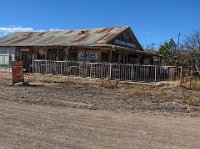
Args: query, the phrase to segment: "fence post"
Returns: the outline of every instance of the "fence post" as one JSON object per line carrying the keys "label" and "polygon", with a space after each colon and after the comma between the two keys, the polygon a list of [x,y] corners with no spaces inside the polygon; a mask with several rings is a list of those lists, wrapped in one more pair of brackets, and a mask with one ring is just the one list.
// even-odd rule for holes
{"label": "fence post", "polygon": [[110,63],[109,74],[109,78],[111,81],[112,75],[112,63]]}
{"label": "fence post", "polygon": [[33,70],[35,69],[34,60],[32,62],[32,73],[36,72]]}
{"label": "fence post", "polygon": [[46,61],[46,75],[47,73],[47,59]]}
{"label": "fence post", "polygon": [[157,66],[155,64],[155,84],[157,81]]}
{"label": "fence post", "polygon": [[92,78],[92,63],[90,63],[90,78]]}
{"label": "fence post", "polygon": [[182,81],[183,71],[183,67],[180,67],[180,86],[179,86],[181,89]]}
{"label": "fence post", "polygon": [[63,62],[61,60],[61,75],[63,75]]}

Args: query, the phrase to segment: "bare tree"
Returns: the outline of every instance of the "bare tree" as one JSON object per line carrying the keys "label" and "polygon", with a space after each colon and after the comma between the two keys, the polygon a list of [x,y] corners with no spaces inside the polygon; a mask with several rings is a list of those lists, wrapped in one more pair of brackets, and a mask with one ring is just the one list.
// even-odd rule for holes
{"label": "bare tree", "polygon": [[194,33],[187,37],[184,43],[184,48],[183,46],[184,52],[184,58],[185,58],[188,65],[191,65],[187,67],[191,67],[189,68],[193,69],[196,71],[199,71],[200,67],[200,30],[194,30]]}
{"label": "bare tree", "polygon": [[154,46],[156,45],[153,43],[151,44],[147,44],[143,45],[143,49],[148,50],[152,50],[152,51],[156,49]]}

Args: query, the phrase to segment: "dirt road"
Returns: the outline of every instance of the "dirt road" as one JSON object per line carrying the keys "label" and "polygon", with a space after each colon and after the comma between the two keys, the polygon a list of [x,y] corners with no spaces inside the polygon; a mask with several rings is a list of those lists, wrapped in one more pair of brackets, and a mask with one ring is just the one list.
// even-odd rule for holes
{"label": "dirt road", "polygon": [[104,111],[94,111],[81,109],[63,108],[33,105],[21,104],[14,102],[0,100],[0,144],[1,148],[52,148],[114,148],[112,149],[121,148],[137,148],[141,149],[158,148],[174,148],[174,149],[178,148],[182,149],[186,148],[190,149],[195,148],[199,148],[200,144],[200,118],[193,118],[189,117],[185,118],[180,117],[176,118],[142,114],[120,113]]}
{"label": "dirt road", "polygon": [[36,84],[28,86],[9,86],[9,81],[5,80],[0,80],[0,148],[22,149],[33,148],[53,148],[76,148],[106,148],[113,149],[120,148],[122,149],[127,148],[142,149],[159,148],[166,149],[164,148],[184,149],[199,148],[200,144],[200,120],[199,116],[200,111],[198,107],[189,106],[181,102],[181,91],[177,89],[156,88],[158,89],[150,88],[146,89],[138,87],[129,89],[111,89],[98,86],[94,86],[75,84],[70,83],[64,84]]}

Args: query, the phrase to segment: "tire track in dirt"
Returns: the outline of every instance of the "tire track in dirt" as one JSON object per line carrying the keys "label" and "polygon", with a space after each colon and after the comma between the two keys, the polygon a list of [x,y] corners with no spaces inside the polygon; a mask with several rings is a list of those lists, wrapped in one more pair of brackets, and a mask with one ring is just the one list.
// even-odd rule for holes
{"label": "tire track in dirt", "polygon": [[[34,113],[30,117],[34,120],[45,120],[45,119],[50,121],[53,118],[57,118],[58,114],[60,119],[61,118],[64,120],[58,120],[61,122],[65,122],[64,118],[65,119],[66,118],[70,120],[74,120],[84,122],[91,120],[91,118],[86,117],[84,117],[88,114],[92,115],[89,110],[86,115],[81,113],[75,117],[74,118],[74,114],[68,113],[66,117],[66,110],[74,111],[74,112],[79,111],[83,111],[81,110],[76,110],[68,108],[60,108],[61,109],[50,107],[51,108],[47,107],[44,108],[49,109],[49,111],[43,111],[43,107],[41,106],[32,106],[32,108],[31,109],[23,108],[19,106],[17,108],[12,106],[8,103],[8,105],[2,107],[0,103],[0,111],[3,110],[2,112],[6,111],[6,113],[10,113],[10,115],[15,116],[19,115],[17,113],[23,114],[21,117],[29,119],[30,115],[29,113],[25,112],[23,112],[29,110],[30,113]],[[115,123],[116,121],[114,117],[112,118],[108,116],[104,115],[105,116],[93,117],[92,118],[93,120],[97,121],[97,127],[101,126],[102,125],[98,123],[102,121],[102,119],[106,119],[106,123]],[[139,126],[140,124],[141,123],[131,121],[123,120],[119,121],[118,119],[117,124],[120,124],[120,122],[123,126],[124,124],[128,125],[135,125]],[[147,123],[146,124],[142,124],[146,126],[146,127],[151,126],[153,126]],[[39,115],[34,115],[35,112],[40,113],[40,117],[37,116]],[[31,105],[24,105],[22,104],[23,107],[29,106]],[[167,126],[168,128],[171,127],[171,129],[173,128],[172,126]],[[43,116],[42,115],[42,114],[46,114],[45,117]],[[188,119],[190,119],[190,117],[185,117]],[[53,111],[53,108],[55,112],[51,112]],[[35,110],[34,107],[37,107]],[[64,110],[62,109],[66,109]],[[91,112],[93,112],[92,110]],[[16,112],[17,111],[19,112]],[[120,116],[120,113],[119,114]]]}
{"label": "tire track in dirt", "polygon": [[[128,148],[136,147],[141,148],[151,148],[159,146],[165,148],[169,142],[170,147],[179,148],[189,148],[192,146],[194,147],[200,144],[198,142],[194,143],[193,141],[197,139],[200,135],[198,132],[199,128],[194,124],[195,128],[191,129],[189,128],[184,130],[183,126],[177,127],[174,126],[174,121],[170,121],[173,127],[167,127],[165,121],[164,126],[158,124],[162,124],[158,117],[156,125],[155,120],[152,121],[151,118],[145,120],[132,116],[124,114],[117,114],[118,116],[111,112],[107,112],[82,110],[77,110],[62,108],[57,108],[38,106],[32,106],[24,104],[18,104],[14,102],[9,102],[5,103],[1,102],[0,107],[1,118],[0,126],[0,137],[7,144],[13,144],[17,146],[18,143],[23,145],[19,147],[25,148],[29,145],[38,147],[39,145],[43,148],[47,147],[51,148],[55,147],[62,148],[66,147],[73,148],[84,148],[95,146],[98,148],[124,148],[125,146]],[[2,117],[7,115],[7,121],[11,121],[13,123],[7,124]],[[119,115],[126,117],[127,115],[127,120],[123,121],[123,117],[121,121]],[[26,125],[26,121],[34,124],[32,125]],[[180,140],[180,136],[184,136],[184,140]],[[171,128],[175,128],[172,132]],[[187,134],[192,134],[192,137]],[[2,144],[1,140],[0,144]]]}
{"label": "tire track in dirt", "polygon": [[[87,126],[87,132],[88,130],[93,132],[97,129],[92,127],[97,127],[97,128],[101,126],[101,127],[104,125],[97,125],[95,126],[94,124],[90,124],[90,122],[84,123],[86,122],[83,122],[81,123],[82,127],[78,126],[81,127],[79,129],[83,128],[82,129],[86,128],[85,125]],[[70,124],[72,120],[72,125],[76,125],[80,124],[80,123],[82,120],[79,121],[76,117],[74,120],[70,119],[69,118]],[[24,113],[19,112],[20,114],[19,118],[18,116],[17,118],[15,114],[14,118],[15,116],[15,119],[23,119],[24,117],[20,115]],[[26,116],[28,117],[25,117],[25,119],[30,119],[31,116],[31,120],[32,118],[31,114],[30,117]],[[9,105],[9,113],[11,108]],[[20,110],[16,108],[16,111],[18,111]],[[102,131],[105,133],[106,131],[107,130]],[[68,130],[72,129],[73,128],[69,128]],[[10,120],[10,117],[6,117],[9,118]],[[7,124],[6,124],[7,126],[9,125]],[[75,137],[74,141],[76,139]],[[13,112],[15,112],[14,110]],[[35,119],[37,119],[36,117]]]}
{"label": "tire track in dirt", "polygon": [[[148,112],[144,114],[138,113],[131,113],[126,108],[141,106],[138,108],[146,108],[145,110],[151,110],[151,106],[156,107],[160,105],[154,105],[151,103],[151,99],[137,96],[130,97],[124,94],[117,94],[117,91],[113,90],[98,88],[89,86],[69,84],[52,84],[48,86],[37,87],[15,86],[11,87],[5,85],[0,82],[0,145],[6,148],[80,148],[108,148],[112,149],[119,148],[179,148],[199,148],[200,144],[200,127],[199,125],[200,121],[198,117],[194,118],[187,118],[179,116],[178,118],[172,118],[148,114]],[[84,110],[88,104],[95,105],[97,106],[99,110]],[[120,113],[115,110],[119,109],[127,113]],[[78,107],[70,108],[76,103]],[[106,108],[112,111],[105,111]]]}
{"label": "tire track in dirt", "polygon": [[[86,128],[90,131],[94,131],[97,130],[95,129],[99,127],[102,128],[107,127],[103,125],[97,125],[93,123],[91,124],[87,122],[87,123],[82,121],[83,119],[80,120],[80,121],[76,118],[74,119],[68,119],[72,125],[78,125],[81,121],[81,125],[83,125],[80,127],[84,129],[85,125],[91,129]],[[114,128],[110,127],[111,128],[105,128],[108,129],[103,131],[104,134],[107,130],[112,129],[111,131],[116,131],[117,129],[118,128]],[[24,117],[16,117],[15,115],[15,119],[17,119],[24,118]],[[26,118],[24,119],[28,119],[28,117],[25,117]],[[68,130],[72,129],[74,128],[70,128]],[[22,114],[21,111],[20,114]],[[126,134],[123,135],[126,136]],[[98,121],[97,123],[99,123]],[[9,108],[10,110],[10,107]],[[32,117],[31,118],[32,120]]]}

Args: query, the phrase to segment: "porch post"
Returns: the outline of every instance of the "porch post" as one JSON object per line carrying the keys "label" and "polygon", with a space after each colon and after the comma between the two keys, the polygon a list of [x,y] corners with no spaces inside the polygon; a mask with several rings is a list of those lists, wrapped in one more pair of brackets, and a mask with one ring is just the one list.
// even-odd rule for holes
{"label": "porch post", "polygon": [[46,48],[47,47],[44,47],[45,53],[45,60],[47,60],[47,52],[48,52]]}
{"label": "porch post", "polygon": [[125,51],[123,54],[123,63],[125,63],[126,59],[125,61],[126,55]]}
{"label": "porch post", "polygon": [[127,53],[126,62],[127,63],[129,63],[129,60],[128,62],[129,58],[129,53]]}
{"label": "porch post", "polygon": [[138,54],[139,60],[139,64],[141,65],[145,62],[142,62],[142,55],[140,54]]}
{"label": "porch post", "polygon": [[36,56],[36,47],[33,47],[32,50],[32,73],[34,73],[34,67],[35,69],[34,64],[34,60],[37,59]]}
{"label": "porch post", "polygon": [[56,47],[56,61],[60,60],[59,59],[59,54],[58,47]]}
{"label": "porch post", "polygon": [[118,63],[120,63],[121,59],[121,52],[118,52]]}
{"label": "porch post", "polygon": [[112,63],[112,50],[110,50],[109,53],[109,63]]}
{"label": "porch post", "polygon": [[84,61],[86,64],[86,48],[84,48]]}

